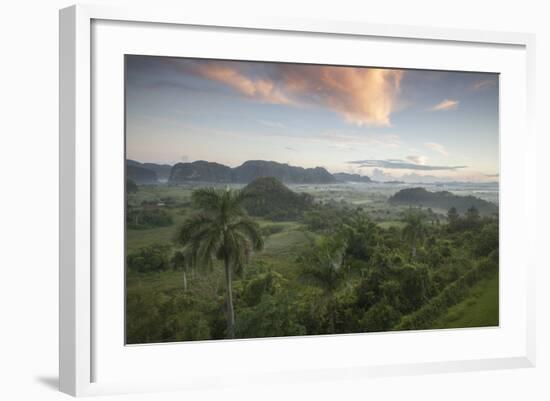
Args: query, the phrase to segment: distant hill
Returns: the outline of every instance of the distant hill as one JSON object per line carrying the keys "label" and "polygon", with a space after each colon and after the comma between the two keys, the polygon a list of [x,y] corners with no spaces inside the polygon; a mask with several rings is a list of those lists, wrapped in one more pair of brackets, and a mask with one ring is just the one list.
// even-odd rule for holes
{"label": "distant hill", "polygon": [[231,168],[221,164],[201,160],[190,163],[178,163],[173,166],[169,178],[169,182],[174,183],[178,183],[192,181],[201,182],[228,183],[232,182],[232,172]]}
{"label": "distant hill", "polygon": [[231,183],[249,183],[258,178],[263,177],[273,177],[284,183],[299,184],[309,184],[332,183],[336,181],[335,177],[322,167],[310,168],[297,167],[286,164],[271,161],[255,160],[250,160],[237,167],[233,168],[217,163],[204,161],[197,161],[190,163],[179,163],[173,166],[170,176],[169,182],[174,183],[179,183],[191,181],[202,182]]}
{"label": "distant hill", "polygon": [[248,183],[259,177],[274,177],[285,183],[331,183],[336,180],[327,170],[321,167],[309,168],[297,167],[272,161],[254,160],[244,162],[241,166],[233,169],[233,182]]}
{"label": "distant hill", "polygon": [[155,172],[159,181],[166,181],[169,179],[172,167],[171,165],[165,164],[147,163],[143,163],[142,166]]}
{"label": "distant hill", "polygon": [[332,175],[336,178],[337,181],[344,182],[357,182],[370,183],[373,181],[367,176],[362,176],[358,174],[340,173],[336,173]]}
{"label": "distant hill", "polygon": [[147,168],[141,163],[131,160],[126,160],[126,178],[132,179],[135,183],[140,184],[153,184],[158,182],[158,178],[157,174],[154,170]]}
{"label": "distant hill", "polygon": [[272,177],[263,177],[255,179],[242,190],[250,196],[244,203],[245,208],[251,216],[255,216],[269,218],[273,220],[280,220],[295,219],[304,211],[310,209],[313,205],[313,197],[308,194],[295,192],[286,187],[279,179]]}
{"label": "distant hill", "polygon": [[431,192],[423,188],[412,188],[402,189],[389,198],[389,202],[393,204],[427,207],[448,210],[454,206],[460,214],[464,214],[470,207],[474,207],[483,215],[489,215],[498,212],[498,206],[492,203],[472,196],[459,196],[447,191]]}

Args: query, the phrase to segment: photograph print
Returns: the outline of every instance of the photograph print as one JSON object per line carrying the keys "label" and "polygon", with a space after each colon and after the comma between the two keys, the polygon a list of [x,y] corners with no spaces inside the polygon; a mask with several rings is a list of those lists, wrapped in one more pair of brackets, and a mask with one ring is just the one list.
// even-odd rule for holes
{"label": "photograph print", "polygon": [[227,60],[125,55],[125,344],[322,335],[499,326],[499,75],[493,73]]}

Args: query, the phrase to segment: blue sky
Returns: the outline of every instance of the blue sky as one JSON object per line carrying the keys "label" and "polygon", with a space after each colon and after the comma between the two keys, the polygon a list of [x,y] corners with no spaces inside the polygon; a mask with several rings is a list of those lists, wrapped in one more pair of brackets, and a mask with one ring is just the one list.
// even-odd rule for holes
{"label": "blue sky", "polygon": [[350,172],[368,175],[380,180],[434,177],[439,180],[492,181],[498,179],[498,74],[434,71],[191,59],[139,56],[126,56],[126,117],[127,157],[142,162],[172,163],[205,159],[235,167],[250,159],[272,160],[297,166],[310,167],[322,166],[333,172]]}

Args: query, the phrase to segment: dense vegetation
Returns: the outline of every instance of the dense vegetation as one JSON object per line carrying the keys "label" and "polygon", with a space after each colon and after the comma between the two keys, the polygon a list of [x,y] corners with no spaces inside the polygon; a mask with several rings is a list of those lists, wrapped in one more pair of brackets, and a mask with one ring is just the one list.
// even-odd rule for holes
{"label": "dense vegetation", "polygon": [[134,216],[133,211],[169,216],[172,220],[169,225],[151,224],[146,229],[128,219],[127,241],[127,343],[135,343],[361,332],[498,325],[498,268],[498,219],[495,215],[484,216],[472,205],[462,214],[453,204],[442,214],[430,209],[399,206],[365,193],[360,198],[370,197],[370,203],[351,203],[332,189],[311,188],[311,194],[296,193],[272,178],[262,179],[245,189],[159,186],[139,186],[137,192],[129,192],[127,215]]}
{"label": "dense vegetation", "polygon": [[246,186],[242,191],[248,195],[243,204],[248,213],[253,216],[268,218],[275,221],[292,220],[300,217],[303,212],[312,208],[313,202],[313,196],[303,193],[296,193],[285,186],[278,180],[272,177],[263,177],[255,180]]}
{"label": "dense vegetation", "polygon": [[423,188],[408,188],[399,191],[389,199],[389,203],[413,206],[419,206],[444,209],[447,210],[453,207],[457,210],[459,214],[464,214],[468,209],[474,207],[481,215],[491,215],[497,213],[498,209],[496,205],[490,202],[471,196],[458,196],[448,191],[430,192]]}

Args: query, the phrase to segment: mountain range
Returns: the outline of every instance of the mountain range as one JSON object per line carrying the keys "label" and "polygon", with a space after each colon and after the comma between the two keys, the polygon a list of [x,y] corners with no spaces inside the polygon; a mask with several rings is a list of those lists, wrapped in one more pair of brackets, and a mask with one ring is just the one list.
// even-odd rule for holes
{"label": "mountain range", "polygon": [[341,173],[331,174],[324,167],[307,168],[292,166],[288,164],[261,160],[250,160],[237,167],[232,168],[218,163],[200,160],[194,162],[178,163],[173,166],[164,164],[142,163],[132,160],[126,160],[127,177],[139,184],[153,184],[157,182],[167,181],[173,184],[177,184],[189,182],[240,183],[247,184],[261,177],[273,177],[287,184],[328,184],[340,182],[371,182],[369,177],[356,174]]}

